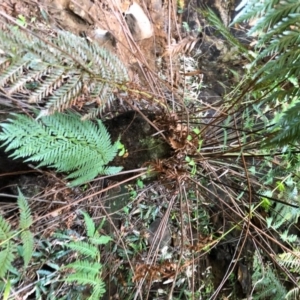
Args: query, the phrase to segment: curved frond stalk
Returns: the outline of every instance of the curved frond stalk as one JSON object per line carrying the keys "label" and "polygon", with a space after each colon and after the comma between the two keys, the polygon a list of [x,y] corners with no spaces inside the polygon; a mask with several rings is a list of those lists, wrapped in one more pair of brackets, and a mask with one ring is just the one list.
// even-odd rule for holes
{"label": "curved frond stalk", "polygon": [[77,114],[59,114],[57,113],[52,116],[41,117],[38,121],[26,116],[14,114],[14,119],[9,119],[7,123],[3,123],[0,125],[3,131],[0,135],[0,141],[4,141],[3,146],[7,146],[5,151],[14,150],[11,156],[14,158],[24,158],[28,157],[27,161],[40,162],[39,166],[47,166],[55,168],[60,172],[69,172],[67,178],[72,179],[71,185],[80,185],[93,179],[98,175],[113,175],[119,172],[123,168],[119,167],[106,167],[107,164],[113,160],[118,150],[118,141],[113,144],[111,143],[110,136],[102,122],[99,119],[96,124],[90,121],[81,121]]}
{"label": "curved frond stalk", "polygon": [[0,87],[7,89],[10,95],[20,91],[25,91],[24,96],[30,103],[37,102],[45,102],[48,114],[52,114],[56,111],[62,111],[74,105],[80,107],[88,103],[94,102],[98,104],[97,113],[100,113],[109,102],[114,100],[113,94],[117,87],[128,80],[127,72],[125,67],[117,57],[104,48],[89,43],[84,39],[67,32],[59,31],[57,37],[45,40],[36,36],[27,35],[20,29],[10,27],[0,32],[0,49],[4,52],[0,54],[0,59],[2,70],[0,78]]}

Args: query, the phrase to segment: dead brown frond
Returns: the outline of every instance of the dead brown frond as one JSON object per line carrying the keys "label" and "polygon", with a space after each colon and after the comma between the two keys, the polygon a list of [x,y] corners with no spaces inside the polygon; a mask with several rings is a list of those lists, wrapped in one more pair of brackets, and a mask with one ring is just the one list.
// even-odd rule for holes
{"label": "dead brown frond", "polygon": [[162,57],[167,56],[175,57],[176,55],[183,54],[190,54],[193,49],[194,49],[196,45],[200,40],[199,38],[194,38],[190,36],[186,38],[185,38],[178,43],[175,42],[170,45],[167,46],[165,51],[162,56]]}

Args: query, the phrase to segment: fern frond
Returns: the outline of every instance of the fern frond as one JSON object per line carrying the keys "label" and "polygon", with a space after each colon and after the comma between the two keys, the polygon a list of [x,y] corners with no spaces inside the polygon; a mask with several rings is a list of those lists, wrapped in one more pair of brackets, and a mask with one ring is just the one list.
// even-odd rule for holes
{"label": "fern frond", "polygon": [[20,220],[19,227],[22,229],[28,229],[32,224],[32,218],[30,208],[27,201],[22,193],[18,187],[18,197],[17,201],[19,209],[20,209]]}
{"label": "fern frond", "polygon": [[285,267],[291,272],[298,273],[299,275],[300,271],[300,261],[299,256],[300,258],[300,251],[298,250],[296,250],[292,252],[286,252],[278,255],[277,259],[280,265],[284,266]]}
{"label": "fern frond", "polygon": [[75,251],[79,252],[79,254],[84,255],[91,258],[95,259],[98,255],[99,257],[99,251],[97,247],[90,244],[86,242],[80,241],[76,242],[71,242],[65,245],[69,248]]}
{"label": "fern frond", "polygon": [[84,217],[85,225],[87,233],[87,236],[90,238],[94,236],[96,231],[95,224],[93,220],[86,212],[82,211],[80,212],[82,213]]}
{"label": "fern frond", "polygon": [[275,300],[283,300],[287,292],[284,286],[280,281],[274,272],[270,265],[265,266],[258,260],[258,256],[257,251],[254,256],[253,265],[253,269],[252,280],[254,287],[253,299],[258,300],[270,299]]}
{"label": "fern frond", "polygon": [[14,251],[16,250],[14,248],[11,242],[6,242],[3,250],[0,251],[0,277],[3,277],[11,266],[12,263],[15,257]]}
{"label": "fern frond", "polygon": [[97,236],[93,237],[90,240],[93,244],[98,245],[106,245],[108,242],[112,240],[111,237],[107,236],[100,236],[96,237]]}
{"label": "fern frond", "polygon": [[292,300],[299,299],[300,297],[300,287],[296,287],[292,289],[286,294],[285,299],[288,300]]}
{"label": "fern frond", "polygon": [[298,139],[300,132],[300,118],[299,116],[300,102],[298,102],[292,107],[287,110],[282,117],[278,122],[276,125],[277,130],[275,135],[271,138],[269,140],[266,145],[274,145],[283,146],[289,143],[292,143],[298,141]]}
{"label": "fern frond", "polygon": [[91,295],[88,299],[89,300],[95,300],[102,299],[103,296],[106,290],[105,289],[105,285],[103,281],[100,282],[96,285],[94,286],[93,291]]}
{"label": "fern frond", "polygon": [[11,231],[11,227],[9,223],[0,215],[0,246],[2,242],[4,242],[9,239],[12,233]]}
{"label": "fern frond", "polygon": [[99,274],[102,268],[102,266],[100,263],[96,262],[92,262],[84,260],[85,261],[80,260],[69,264],[63,267],[65,268],[69,268],[73,269],[77,272],[79,272],[91,275],[93,277],[94,277]]}
{"label": "fern frond", "polygon": [[76,272],[76,273],[70,275],[64,279],[64,281],[74,283],[72,282],[77,282],[78,284],[85,285],[97,286],[100,282],[103,282],[101,278],[99,278],[98,274],[96,275],[87,274],[87,273]]}
{"label": "fern frond", "polygon": [[1,123],[3,131],[0,135],[0,141],[4,141],[3,146],[7,146],[5,151],[14,150],[11,156],[14,158],[20,158],[29,157],[26,161],[40,162],[39,166],[47,166],[55,168],[61,172],[70,172],[67,178],[72,180],[71,185],[79,185],[94,179],[98,174],[109,175],[113,175],[120,171],[122,167],[105,167],[115,156],[118,150],[118,141],[111,145],[110,136],[105,127],[99,119],[96,124],[90,121],[81,121],[79,115],[68,113],[70,114],[55,114],[51,116],[42,117],[37,121],[23,115],[14,115],[14,119],[8,119],[8,123]]}
{"label": "fern frond", "polygon": [[[44,40],[36,36],[31,36],[24,33],[21,29],[17,30],[8,26],[8,28],[0,32],[0,47],[4,53],[0,55],[0,60],[2,69],[2,74],[0,77],[0,87],[8,89],[9,94],[13,94],[18,91],[27,90],[24,96],[30,102],[39,102],[43,101],[46,105],[48,115],[56,111],[62,111],[72,106],[77,104],[78,99],[89,99],[89,102],[95,102],[99,104],[98,111],[100,113],[109,102],[114,100],[114,91],[117,86],[122,84],[128,80],[127,72],[125,67],[116,56],[104,49],[92,44],[87,43],[87,41],[68,32],[59,31],[56,38],[51,38]],[[31,83],[31,88],[28,90],[27,84]],[[98,98],[104,100],[99,103]]]}
{"label": "fern frond", "polygon": [[25,268],[28,266],[29,262],[32,257],[34,248],[34,237],[32,233],[28,230],[25,230],[21,232],[21,238],[23,246],[23,251],[22,255],[24,260],[24,264]]}

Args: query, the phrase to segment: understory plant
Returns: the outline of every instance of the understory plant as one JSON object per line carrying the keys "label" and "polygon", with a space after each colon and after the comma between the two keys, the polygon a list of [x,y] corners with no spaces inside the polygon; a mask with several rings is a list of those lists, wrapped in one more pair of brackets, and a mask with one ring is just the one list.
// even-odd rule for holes
{"label": "understory plant", "polygon": [[115,100],[115,90],[128,80],[126,68],[114,54],[99,46],[69,32],[59,31],[55,37],[43,37],[23,27],[14,27],[5,23],[0,33],[0,87],[6,90],[7,95],[12,96],[21,93],[26,106],[29,107],[28,103],[35,104],[44,104],[40,115],[47,115],[57,111],[62,111],[73,106],[79,107],[94,104],[85,117],[94,117],[103,111],[105,107]]}
{"label": "understory plant", "polygon": [[[17,203],[20,213],[19,221],[19,225],[17,229],[12,229],[11,224],[0,215],[0,280],[0,295],[2,291],[4,296],[6,300],[11,291],[11,280],[10,273],[14,273],[13,262],[19,257],[23,259],[23,268],[26,269],[30,265],[30,261],[32,257],[33,253],[34,245],[34,238],[33,234],[30,230],[30,226],[32,225],[33,221],[30,209],[27,201],[19,189],[19,194],[18,198]],[[21,240],[21,242],[19,245],[16,241]]]}
{"label": "understory plant", "polygon": [[110,136],[102,122],[98,119],[96,124],[88,120],[82,121],[79,115],[72,113],[63,114],[58,112],[56,114],[42,117],[37,120],[27,116],[19,114],[13,114],[12,118],[6,122],[1,124],[2,131],[0,134],[0,141],[3,141],[2,146],[6,146],[6,151],[13,151],[10,157],[17,158],[28,158],[24,161],[40,162],[38,167],[47,166],[55,169],[59,172],[68,172],[67,179],[72,179],[71,186],[80,185],[93,179],[99,174],[104,175],[112,175],[118,173],[122,167],[117,167],[107,166],[113,159],[117,153],[119,146],[119,141],[111,143]]}
{"label": "understory plant", "polygon": [[[102,265],[100,261],[100,247],[107,244],[112,239],[108,236],[100,235],[99,231],[105,221],[103,221],[97,229],[93,220],[86,212],[82,211],[86,233],[71,231],[58,231],[54,233],[52,237],[45,237],[41,236],[35,239],[29,227],[34,222],[27,202],[23,195],[19,192],[18,205],[20,212],[20,222],[19,227],[15,230],[12,229],[8,221],[0,217],[0,295],[5,299],[16,299],[20,297],[27,298],[34,295],[35,299],[47,299],[51,300],[60,299],[91,299],[100,300],[105,292],[105,286],[102,276]],[[20,259],[23,259],[23,265],[20,264]],[[31,278],[31,274],[38,275]]]}

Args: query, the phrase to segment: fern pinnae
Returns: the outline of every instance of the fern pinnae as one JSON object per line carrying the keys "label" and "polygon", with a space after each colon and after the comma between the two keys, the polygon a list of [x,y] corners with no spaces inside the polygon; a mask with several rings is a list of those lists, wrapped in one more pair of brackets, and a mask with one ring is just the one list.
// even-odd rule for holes
{"label": "fern pinnae", "polygon": [[11,227],[9,223],[0,215],[0,246],[6,242],[10,237],[12,232],[11,231]]}
{"label": "fern pinnae", "polygon": [[85,273],[77,272],[75,273],[70,275],[63,280],[66,282],[71,282],[69,283],[75,282],[79,283],[78,284],[95,286],[98,285],[101,279],[99,279],[98,275],[92,275],[88,273],[89,274]]}
{"label": "fern pinnae", "polygon": [[91,295],[88,299],[89,300],[97,300],[102,299],[102,297],[105,292],[105,286],[103,281],[99,281],[97,285],[95,285],[93,291]]}
{"label": "fern pinnae", "polygon": [[98,255],[99,257],[99,252],[98,248],[86,242],[80,241],[76,241],[78,242],[71,242],[66,245],[69,248],[80,253],[80,254],[95,259]]}
{"label": "fern pinnae", "polygon": [[34,246],[34,237],[32,233],[28,230],[25,230],[21,232],[21,238],[23,249],[23,253],[22,255],[24,260],[24,264],[25,268],[27,267],[33,254]]}
{"label": "fern pinnae", "polygon": [[56,67],[56,68],[51,69],[51,68],[46,70],[47,74],[44,75],[47,75],[46,79],[42,80],[36,90],[34,90],[29,97],[28,102],[31,103],[38,103],[48,95],[58,88],[63,84],[63,75],[65,71],[63,68]]}
{"label": "fern pinnae", "polygon": [[71,79],[66,83],[62,85],[59,89],[53,92],[53,95],[50,96],[47,103],[46,107],[49,111],[50,114],[54,113],[56,110],[60,112],[64,110],[69,107],[71,107],[76,100],[77,96],[79,95],[83,85],[81,80],[81,76],[79,75],[73,75]]}
{"label": "fern pinnae", "polygon": [[[47,113],[50,114],[56,111],[62,111],[77,103],[78,98],[87,93],[91,93],[91,98],[96,100],[101,96],[104,100],[99,111],[103,110],[106,103],[105,98],[112,99],[114,87],[119,85],[123,82],[128,80],[128,76],[125,67],[116,56],[103,49],[96,45],[88,44],[85,40],[67,32],[58,32],[57,37],[46,40],[38,37],[22,33],[21,30],[14,30],[8,26],[5,33],[0,33],[0,47],[4,49],[4,59],[0,57],[3,62],[10,60],[10,65],[2,63],[3,71],[0,77],[0,88],[5,86],[10,90],[12,94],[25,87],[26,89],[26,83],[30,81],[34,82],[30,90],[29,96],[23,97],[32,103],[44,101],[46,103]],[[15,48],[22,49],[15,52],[11,50]],[[41,64],[35,64],[38,60]],[[52,77],[52,73],[58,74]],[[40,74],[44,74],[43,78]]]}
{"label": "fern pinnae", "polygon": [[20,221],[19,225],[20,229],[27,229],[31,226],[33,221],[32,218],[30,208],[24,196],[18,188],[18,201],[17,199],[18,206],[20,210]]}
{"label": "fern pinnae", "polygon": [[11,82],[15,82],[17,77],[18,79],[23,73],[24,68],[25,68],[28,66],[29,62],[30,61],[26,59],[22,59],[18,61],[18,63],[13,64],[6,68],[2,73],[2,75],[0,75],[0,86],[5,86],[9,81]]}
{"label": "fern pinnae", "polygon": [[65,266],[63,267],[65,268],[69,268],[73,269],[77,272],[78,272],[91,275],[93,277],[94,277],[99,274],[102,268],[102,266],[101,264],[97,262],[93,262],[85,260],[78,260],[80,261],[76,261]]}
{"label": "fern pinnae", "polygon": [[94,237],[95,233],[96,233],[96,229],[95,224],[93,220],[85,211],[81,211],[81,213],[84,217],[85,225],[87,233],[87,235],[89,238]]}
{"label": "fern pinnae", "polygon": [[292,289],[286,294],[285,299],[286,300],[292,300],[299,299],[300,297],[300,287],[299,286]]}
{"label": "fern pinnae", "polygon": [[285,252],[283,253],[278,255],[277,258],[278,263],[283,266],[290,270],[290,271],[295,273],[300,274],[300,253],[299,249],[297,249],[292,252]]}
{"label": "fern pinnae", "polygon": [[11,265],[14,260],[15,256],[14,251],[15,253],[15,247],[10,242],[6,242],[4,250],[1,250],[0,253],[0,278],[5,276],[6,272],[8,271],[11,266]]}

